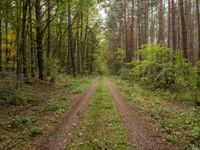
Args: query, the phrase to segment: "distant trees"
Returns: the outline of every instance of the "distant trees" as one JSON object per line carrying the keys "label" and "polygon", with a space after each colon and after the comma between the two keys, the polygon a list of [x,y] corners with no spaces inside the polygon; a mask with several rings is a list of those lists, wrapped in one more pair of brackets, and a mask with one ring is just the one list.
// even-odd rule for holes
{"label": "distant trees", "polygon": [[[155,43],[165,46],[170,47],[174,52],[178,50],[182,50],[185,58],[194,63],[197,61],[199,53],[199,41],[200,37],[199,28],[199,0],[192,1],[182,0],[174,1],[176,0],[169,0],[165,1],[161,0],[149,0],[143,1],[139,0],[135,1],[126,1],[126,5],[122,5],[119,7],[123,7],[123,10],[118,8],[120,4],[125,0],[115,1],[117,0],[111,0],[111,8],[108,12],[108,17],[107,26],[109,30],[112,35],[109,36],[113,37],[116,33],[119,38],[115,41],[108,38],[110,42],[110,50],[115,51],[119,48],[124,48],[127,52],[131,51],[130,56],[131,57],[133,51],[135,52],[140,50],[141,46],[146,44]],[[126,43],[130,43],[131,47],[132,48],[128,49],[127,45],[121,45],[117,47],[113,45],[118,45],[118,43],[124,43],[121,41],[125,41]],[[110,20],[115,21],[117,30],[122,32],[113,32],[113,25]],[[134,53],[133,59],[141,58]],[[127,40],[127,34],[131,37]],[[131,62],[132,59],[125,58]],[[126,21],[130,19],[132,21]],[[127,33],[127,30],[131,32]],[[128,30],[126,27],[128,25]],[[133,49],[134,42],[135,44]]]}

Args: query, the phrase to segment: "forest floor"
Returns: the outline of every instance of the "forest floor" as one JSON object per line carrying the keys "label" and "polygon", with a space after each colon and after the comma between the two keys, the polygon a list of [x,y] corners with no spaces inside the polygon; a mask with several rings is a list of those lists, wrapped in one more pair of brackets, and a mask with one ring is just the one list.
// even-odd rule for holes
{"label": "forest floor", "polygon": [[152,150],[193,149],[198,150],[199,136],[200,135],[199,124],[200,119],[199,112],[192,102],[175,102],[171,100],[169,96],[157,94],[157,92],[144,89],[136,83],[132,84],[127,81],[119,80],[115,78],[111,80],[105,77],[93,78],[79,78],[73,79],[69,77],[64,77],[62,75],[54,86],[35,81],[25,85],[20,91],[16,91],[14,87],[14,81],[11,77],[0,80],[0,150],[14,149],[53,150],[57,149],[62,150],[68,149],[71,150],[106,149],[127,150],[127,149]]}
{"label": "forest floor", "polygon": [[6,72],[5,76],[0,74],[0,150],[15,149],[13,150],[29,149],[29,147],[33,147],[35,145],[43,138],[48,136],[50,132],[54,129],[66,112],[76,104],[79,99],[80,94],[82,94],[91,84],[94,78],[88,77],[83,77],[74,79],[70,77],[66,76],[59,76],[58,79],[54,85],[34,79],[30,79],[28,83],[24,84],[22,88],[18,89],[15,88],[15,78],[14,74],[9,73],[9,76]]}
{"label": "forest floor", "polygon": [[160,129],[155,129],[145,116],[139,113],[139,111],[136,107],[127,102],[125,97],[117,89],[110,80],[104,79],[106,78],[101,78],[99,82],[100,82],[98,87],[96,82],[94,82],[90,89],[86,91],[86,93],[81,96],[78,104],[67,112],[64,120],[57,126],[55,128],[48,136],[45,141],[41,140],[40,146],[35,149],[41,150],[43,149],[54,150],[56,149],[63,150],[67,149],[72,150],[79,150],[77,149],[85,150],[92,149],[90,150],[101,149],[114,149],[118,150],[137,149],[141,150],[154,149],[162,149],[164,150],[173,149],[173,146],[164,139],[164,135],[158,130]]}

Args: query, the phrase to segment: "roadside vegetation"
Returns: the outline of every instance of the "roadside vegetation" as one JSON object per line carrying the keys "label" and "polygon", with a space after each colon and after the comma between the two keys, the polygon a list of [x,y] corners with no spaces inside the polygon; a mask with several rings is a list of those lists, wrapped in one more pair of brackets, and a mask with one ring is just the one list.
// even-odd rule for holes
{"label": "roadside vegetation", "polygon": [[125,130],[120,119],[115,105],[113,99],[112,95],[109,91],[107,86],[105,80],[101,80],[99,85],[85,114],[74,135],[70,143],[67,148],[73,150],[78,150],[99,149],[115,149],[126,150],[130,148],[125,134]]}
{"label": "roadside vegetation", "polygon": [[50,85],[45,82],[42,82],[38,80],[34,80],[31,85],[29,84],[25,84],[19,89],[15,89],[15,82],[13,78],[8,78],[0,79],[0,150],[11,149],[26,149],[27,146],[33,145],[35,140],[36,140],[41,136],[48,133],[48,131],[59,119],[59,118],[67,109],[73,102],[76,96],[86,90],[89,86],[92,80],[92,77],[72,78],[68,76],[62,76],[60,75],[55,85]]}
{"label": "roadside vegetation", "polygon": [[163,131],[167,133],[166,139],[171,142],[176,144],[181,149],[198,149],[200,146],[200,110],[199,106],[200,96],[200,90],[198,85],[199,79],[198,73],[199,71],[198,61],[196,65],[192,64],[185,59],[179,51],[175,54],[168,48],[156,45],[150,45],[148,46],[144,46],[140,54],[142,61],[138,60],[134,61],[131,63],[123,63],[121,68],[119,71],[119,76],[114,79],[118,86],[125,94],[130,101],[136,104],[148,117],[154,121],[154,123],[159,123],[159,124]]}

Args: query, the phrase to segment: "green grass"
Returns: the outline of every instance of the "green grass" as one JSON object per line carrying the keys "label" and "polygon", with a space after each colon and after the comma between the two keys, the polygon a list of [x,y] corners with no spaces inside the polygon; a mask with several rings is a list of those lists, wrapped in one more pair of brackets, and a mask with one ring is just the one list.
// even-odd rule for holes
{"label": "green grass", "polygon": [[68,146],[68,149],[75,150],[89,150],[100,149],[98,150],[107,149],[114,149],[125,150],[129,148],[129,147],[126,136],[125,135],[125,131],[123,127],[116,108],[114,104],[113,98],[107,87],[105,80],[101,80],[100,84],[97,89],[90,104],[89,105],[85,115],[74,135],[71,142]]}
{"label": "green grass", "polygon": [[0,98],[3,97],[2,104],[0,101],[0,107],[3,109],[0,109],[0,150],[14,149],[26,149],[26,146],[33,144],[35,139],[48,131],[49,127],[55,122],[56,122],[62,113],[66,111],[68,107],[73,101],[76,96],[86,90],[91,84],[93,78],[87,77],[74,79],[68,76],[60,76],[55,87],[45,84],[35,83],[31,86],[29,85],[25,85],[19,90],[14,90],[15,88],[14,80],[11,79],[7,80],[0,80]]}
{"label": "green grass", "polygon": [[136,104],[139,109],[151,119],[153,123],[157,124],[158,123],[163,131],[167,133],[166,139],[170,142],[174,143],[179,149],[193,149],[198,150],[200,146],[200,108],[196,106],[192,100],[190,100],[188,92],[182,93],[175,93],[164,91],[155,91],[148,89],[144,88],[138,84],[132,81],[125,81],[115,78],[114,81],[117,84],[121,91],[123,91],[129,100]]}

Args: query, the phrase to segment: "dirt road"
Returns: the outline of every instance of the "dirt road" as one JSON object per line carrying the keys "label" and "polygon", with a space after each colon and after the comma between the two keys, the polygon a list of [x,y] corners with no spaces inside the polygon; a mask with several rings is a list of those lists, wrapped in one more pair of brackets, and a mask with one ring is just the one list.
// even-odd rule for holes
{"label": "dirt road", "polygon": [[67,112],[66,112],[58,123],[56,127],[51,131],[47,138],[41,141],[39,145],[32,149],[41,150],[66,150],[66,146],[68,143],[70,139],[71,135],[81,119],[80,119],[83,115],[89,103],[92,96],[96,89],[98,82],[99,81],[95,81],[89,89],[84,93],[79,98],[76,102],[76,103],[71,106]]}
{"label": "dirt road", "polygon": [[153,127],[145,117],[140,114],[139,111],[136,106],[135,106],[127,101],[120,91],[116,88],[110,80],[108,80],[108,84],[109,88],[112,93],[114,98],[122,121],[123,121],[127,136],[131,145],[135,145],[136,149],[143,150],[171,150],[173,149],[172,145],[171,145],[163,139],[163,134],[159,131],[154,128]]}
{"label": "dirt road", "polygon": [[[112,94],[119,114],[122,121],[130,144],[132,149],[145,150],[172,150],[174,149],[171,144],[164,140],[164,135],[157,129],[153,127],[149,120],[145,116],[141,114],[137,107],[133,104],[127,101],[125,97],[122,94],[114,85],[111,81],[106,79],[109,90]],[[92,85],[84,94],[80,96],[76,103],[72,105],[68,111],[67,111],[59,122],[57,126],[51,131],[47,138],[41,141],[34,150],[66,150],[66,147],[69,143],[72,137],[73,131],[77,129],[76,127],[84,116],[84,113],[90,101],[93,94],[96,90],[97,85],[99,81],[95,81]]]}

